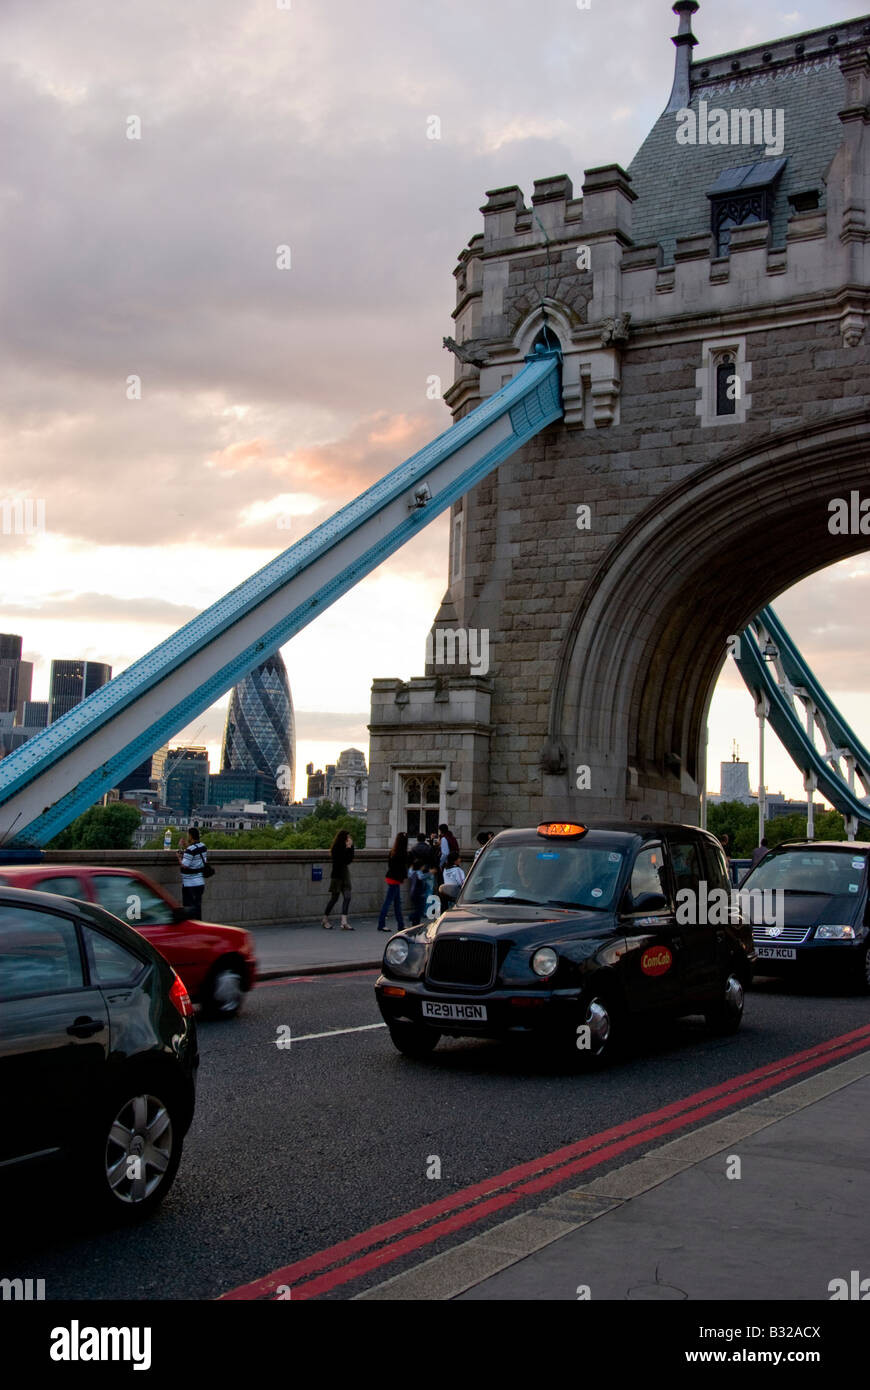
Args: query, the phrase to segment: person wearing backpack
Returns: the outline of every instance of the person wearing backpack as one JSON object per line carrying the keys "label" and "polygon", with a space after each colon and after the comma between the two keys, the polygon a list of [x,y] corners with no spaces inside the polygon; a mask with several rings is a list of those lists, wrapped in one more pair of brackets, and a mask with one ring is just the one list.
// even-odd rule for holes
{"label": "person wearing backpack", "polygon": [[184,907],[190,909],[190,915],[194,918],[201,918],[202,900],[206,877],[213,877],[214,870],[207,864],[207,848],[199,837],[199,826],[191,825],[188,832],[189,841],[185,848],[177,854],[181,872],[182,888],[182,900]]}
{"label": "person wearing backpack", "polygon": [[442,872],[447,866],[451,855],[459,855],[460,849],[459,843],[446,823],[442,823],[439,827],[440,839],[440,855],[439,866]]}

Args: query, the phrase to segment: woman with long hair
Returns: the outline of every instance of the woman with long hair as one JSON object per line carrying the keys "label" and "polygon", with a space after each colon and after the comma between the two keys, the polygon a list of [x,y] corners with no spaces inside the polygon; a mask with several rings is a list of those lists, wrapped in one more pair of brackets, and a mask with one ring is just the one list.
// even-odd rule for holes
{"label": "woman with long hair", "polygon": [[399,832],[396,837],[390,850],[386,875],[387,893],[379,916],[378,931],[390,932],[391,928],[386,925],[386,918],[391,905],[393,905],[399,930],[404,930],[404,924],[401,905],[401,886],[407,877],[408,867],[408,838],[406,832]]}
{"label": "woman with long hair", "polygon": [[333,929],[328,917],[339,897],[342,895],[341,930],[354,930],[347,920],[352,888],[349,869],[355,851],[350,833],[346,828],[337,832],[330,850],[332,865],[331,876],[329,884],[329,896],[322,922],[323,929]]}

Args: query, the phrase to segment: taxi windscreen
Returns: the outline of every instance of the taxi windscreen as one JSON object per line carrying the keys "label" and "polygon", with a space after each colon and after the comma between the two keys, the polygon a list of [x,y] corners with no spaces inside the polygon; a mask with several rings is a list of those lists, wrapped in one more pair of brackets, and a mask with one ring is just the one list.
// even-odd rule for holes
{"label": "taxi windscreen", "polygon": [[487,902],[500,902],[572,909],[611,910],[623,862],[623,853],[582,843],[557,843],[542,841],[531,845],[494,845],[488,848],[466,884],[462,894],[462,905]]}
{"label": "taxi windscreen", "polygon": [[858,895],[866,862],[866,853],[859,852],[828,850],[789,850],[774,854],[760,864],[745,882],[749,888],[755,889],[837,896]]}

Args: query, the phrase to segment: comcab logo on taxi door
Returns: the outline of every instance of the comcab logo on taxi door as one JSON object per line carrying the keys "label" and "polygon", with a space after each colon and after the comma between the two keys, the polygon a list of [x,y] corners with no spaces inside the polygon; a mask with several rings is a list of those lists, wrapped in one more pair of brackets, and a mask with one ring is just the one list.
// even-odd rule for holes
{"label": "comcab logo on taxi door", "polygon": [[646,974],[652,976],[662,975],[670,969],[673,959],[672,953],[667,946],[655,946],[645,950],[641,958],[641,970]]}

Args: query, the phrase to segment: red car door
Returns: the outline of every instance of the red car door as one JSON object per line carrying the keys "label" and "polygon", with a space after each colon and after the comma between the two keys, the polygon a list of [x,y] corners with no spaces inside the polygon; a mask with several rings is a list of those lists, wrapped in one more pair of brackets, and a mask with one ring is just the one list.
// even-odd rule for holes
{"label": "red car door", "polygon": [[173,903],[161,894],[157,886],[135,871],[111,871],[89,870],[88,876],[98,904],[140,932],[176,968],[192,998],[197,994],[211,960],[210,944],[186,921],[178,922]]}

